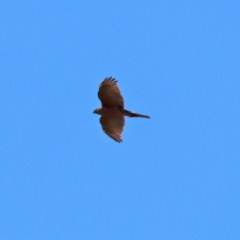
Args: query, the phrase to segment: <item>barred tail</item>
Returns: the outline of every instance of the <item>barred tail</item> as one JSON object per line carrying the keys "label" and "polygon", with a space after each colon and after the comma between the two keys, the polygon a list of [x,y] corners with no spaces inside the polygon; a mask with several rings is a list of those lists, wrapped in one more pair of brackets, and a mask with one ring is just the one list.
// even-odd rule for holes
{"label": "barred tail", "polygon": [[124,115],[130,117],[138,117],[147,118],[151,118],[149,116],[137,113],[129,111],[129,110],[124,109]]}

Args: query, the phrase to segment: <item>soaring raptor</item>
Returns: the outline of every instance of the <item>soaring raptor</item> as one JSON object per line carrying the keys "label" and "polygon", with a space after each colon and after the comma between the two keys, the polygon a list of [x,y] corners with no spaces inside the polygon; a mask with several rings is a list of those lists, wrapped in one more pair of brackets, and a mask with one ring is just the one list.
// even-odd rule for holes
{"label": "soaring raptor", "polygon": [[101,115],[100,120],[101,125],[103,130],[107,135],[113,139],[118,142],[122,142],[121,135],[124,125],[124,116],[133,117],[137,117],[150,118],[149,116],[137,113],[124,109],[124,101],[119,89],[117,85],[117,79],[110,77],[106,77],[101,83],[99,87],[98,96],[103,106],[98,108],[92,112]]}

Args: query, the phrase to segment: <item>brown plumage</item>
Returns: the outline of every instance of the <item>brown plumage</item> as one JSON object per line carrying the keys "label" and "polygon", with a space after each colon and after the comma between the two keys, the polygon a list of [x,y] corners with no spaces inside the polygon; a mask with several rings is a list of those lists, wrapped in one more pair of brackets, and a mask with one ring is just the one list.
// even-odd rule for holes
{"label": "brown plumage", "polygon": [[99,87],[98,96],[103,106],[96,109],[92,112],[101,115],[100,120],[101,125],[103,130],[107,135],[113,139],[118,142],[122,142],[121,135],[124,125],[125,121],[124,120],[124,116],[150,118],[149,116],[137,113],[124,109],[124,101],[119,89],[117,85],[117,79],[110,77],[106,77],[101,83]]}

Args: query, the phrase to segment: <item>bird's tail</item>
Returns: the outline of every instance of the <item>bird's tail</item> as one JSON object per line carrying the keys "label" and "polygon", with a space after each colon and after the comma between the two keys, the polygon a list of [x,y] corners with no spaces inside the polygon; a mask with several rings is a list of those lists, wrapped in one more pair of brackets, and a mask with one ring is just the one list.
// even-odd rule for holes
{"label": "bird's tail", "polygon": [[124,115],[130,117],[138,117],[147,118],[151,118],[149,116],[137,113],[129,111],[129,110],[124,109]]}

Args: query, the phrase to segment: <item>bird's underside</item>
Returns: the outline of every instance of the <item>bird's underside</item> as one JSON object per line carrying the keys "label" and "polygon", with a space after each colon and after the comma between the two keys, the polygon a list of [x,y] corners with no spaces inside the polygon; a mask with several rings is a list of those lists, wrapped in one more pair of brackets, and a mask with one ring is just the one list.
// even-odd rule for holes
{"label": "bird's underside", "polygon": [[142,114],[137,113],[124,109],[124,101],[119,89],[117,85],[117,79],[110,77],[104,79],[101,83],[99,87],[98,96],[102,104],[102,107],[95,109],[94,113],[101,115],[100,120],[101,125],[103,130],[107,135],[113,139],[118,142],[122,142],[121,135],[124,126],[125,120],[124,122],[124,116],[133,117],[151,118],[149,116]]}

